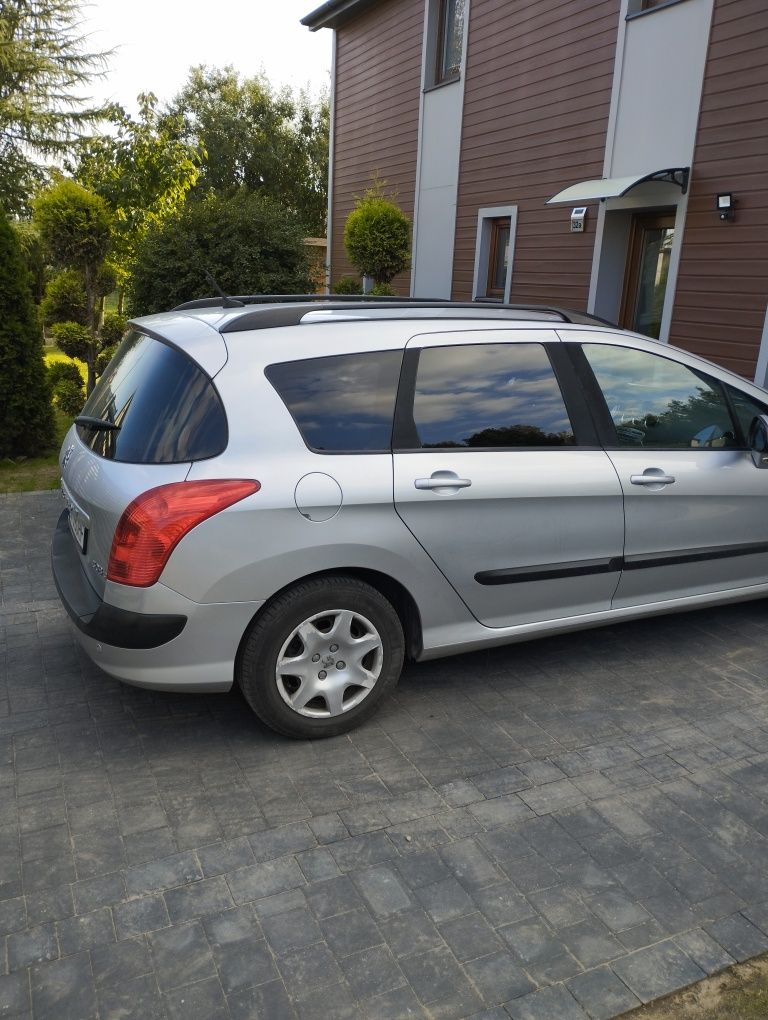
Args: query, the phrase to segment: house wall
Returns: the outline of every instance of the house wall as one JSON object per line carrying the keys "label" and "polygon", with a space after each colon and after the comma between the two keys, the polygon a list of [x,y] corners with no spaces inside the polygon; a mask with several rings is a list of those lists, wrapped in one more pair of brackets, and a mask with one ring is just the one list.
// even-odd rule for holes
{"label": "house wall", "polygon": [[[365,190],[376,172],[386,181],[387,189],[396,193],[398,203],[409,216],[413,215],[417,155],[424,0],[386,0],[337,28],[334,103],[334,133],[331,264],[331,280],[355,272],[346,259],[343,242],[344,224],[357,196]],[[410,274],[407,270],[393,281],[396,292],[408,295],[410,287]]]}
{"label": "house wall", "polygon": [[577,308],[586,308],[595,236],[596,206],[590,207],[584,234],[569,233],[569,209],[545,206],[547,199],[570,183],[602,176],[618,24],[619,0],[572,0],[565,6],[561,0],[472,0],[468,44],[453,278],[453,298],[471,299],[479,207],[517,205],[518,214],[511,301],[556,303]]}
{"label": "house wall", "polygon": [[[687,216],[669,341],[720,363],[751,379],[754,375],[766,317],[768,289],[768,64],[765,53],[768,36],[768,6],[764,0],[716,0],[704,81]],[[721,222],[715,209],[715,194],[730,191],[737,197],[735,222]]]}

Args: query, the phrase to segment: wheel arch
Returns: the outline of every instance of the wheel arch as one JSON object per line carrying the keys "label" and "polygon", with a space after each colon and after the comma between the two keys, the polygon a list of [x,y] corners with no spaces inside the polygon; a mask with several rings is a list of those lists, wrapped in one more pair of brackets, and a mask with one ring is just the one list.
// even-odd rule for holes
{"label": "wheel arch", "polygon": [[237,677],[244,645],[253,627],[268,608],[281,596],[296,585],[320,578],[329,577],[353,577],[368,584],[385,596],[392,605],[400,620],[405,638],[406,657],[412,660],[419,659],[423,648],[421,615],[417,604],[412,595],[404,585],[389,575],[373,569],[356,567],[341,567],[330,570],[321,570],[297,577],[277,591],[261,605],[245,629],[239,644],[235,661],[234,675]]}

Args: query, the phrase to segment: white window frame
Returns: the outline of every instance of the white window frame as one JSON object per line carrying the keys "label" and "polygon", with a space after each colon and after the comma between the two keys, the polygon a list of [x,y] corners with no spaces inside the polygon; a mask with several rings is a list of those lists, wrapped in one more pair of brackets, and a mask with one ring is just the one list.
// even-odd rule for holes
{"label": "white window frame", "polygon": [[474,270],[472,294],[472,300],[494,300],[486,298],[485,292],[487,285],[488,261],[490,252],[492,221],[501,218],[510,218],[510,233],[506,275],[503,302],[509,304],[511,288],[518,208],[516,204],[496,207],[485,207],[478,209]]}

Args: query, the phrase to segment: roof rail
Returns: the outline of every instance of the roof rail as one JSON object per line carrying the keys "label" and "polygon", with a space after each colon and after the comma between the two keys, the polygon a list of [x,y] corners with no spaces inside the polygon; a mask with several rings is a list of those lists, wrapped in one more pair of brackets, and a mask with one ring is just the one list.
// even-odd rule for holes
{"label": "roof rail", "polygon": [[220,308],[231,312],[231,316],[219,327],[222,333],[236,332],[300,324],[309,313],[321,310],[347,312],[356,308],[362,312],[384,310],[391,313],[402,308],[404,318],[417,308],[438,310],[458,319],[481,319],[487,322],[498,315],[499,319],[523,318],[526,312],[533,318],[544,315],[557,318],[560,322],[594,325],[615,325],[608,321],[595,316],[551,305],[506,304],[493,302],[456,302],[448,300],[358,295],[320,295],[237,295],[227,299],[239,301],[245,307],[237,310],[226,308],[221,297],[197,299],[177,306],[174,311]]}
{"label": "roof rail", "polygon": [[[431,303],[450,304],[448,299],[422,299],[409,297],[347,294],[257,294],[255,295],[227,295],[226,300],[239,302],[244,305],[310,303],[385,303],[422,304],[425,300]],[[187,301],[174,307],[173,311],[222,307],[224,300],[220,295]]]}

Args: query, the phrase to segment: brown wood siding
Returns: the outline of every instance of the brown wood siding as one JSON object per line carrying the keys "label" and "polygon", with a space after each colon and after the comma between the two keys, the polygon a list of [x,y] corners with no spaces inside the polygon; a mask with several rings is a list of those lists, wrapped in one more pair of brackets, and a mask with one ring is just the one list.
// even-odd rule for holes
{"label": "brown wood siding", "polygon": [[[768,288],[768,8],[764,0],[716,0],[703,89],[691,185],[670,336],[671,342],[715,361],[751,379],[754,375],[766,310]],[[717,192],[732,192],[737,200],[735,222],[720,222],[714,205]]]}
{"label": "brown wood siding", "polygon": [[[376,173],[386,182],[387,190],[396,193],[398,203],[412,220],[413,214],[416,171],[424,6],[422,0],[385,0],[366,13],[337,29],[336,61],[331,269],[332,282],[346,274],[357,275],[345,257],[343,241],[344,224],[357,196],[363,193]],[[398,275],[393,284],[397,292],[408,295],[410,286],[410,271]]]}
{"label": "brown wood siding", "polygon": [[528,0],[472,0],[469,32],[452,295],[458,299],[470,299],[472,291],[478,208],[489,206],[518,205],[511,300],[521,302],[553,303],[586,309],[596,224],[596,205],[590,208],[584,234],[570,234],[569,208],[545,206],[546,199],[570,184],[602,176],[618,24],[619,0]]}

